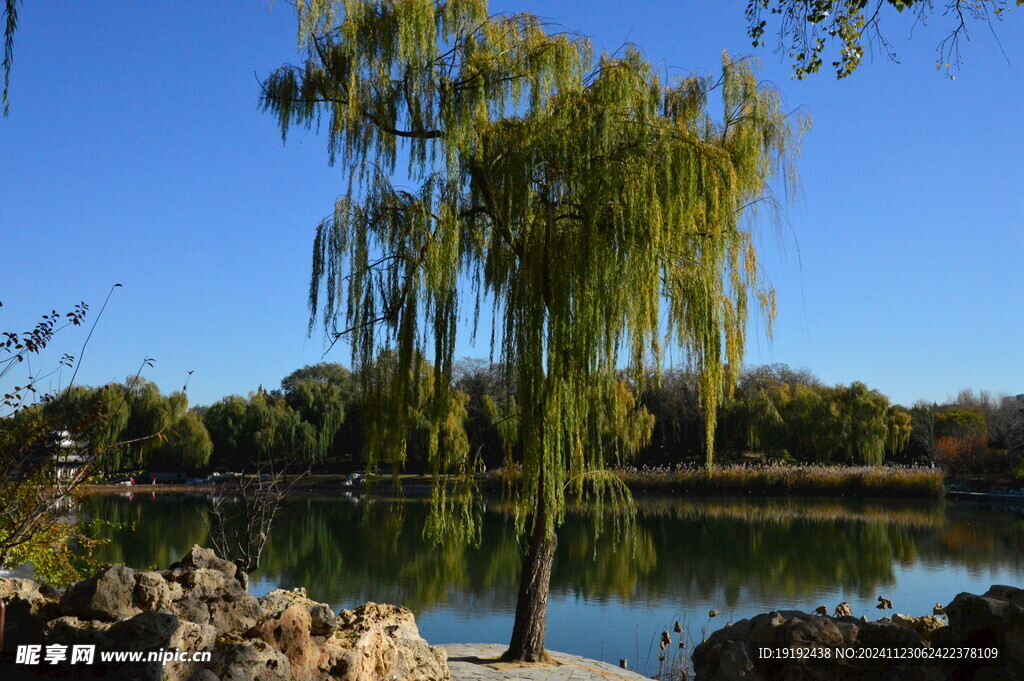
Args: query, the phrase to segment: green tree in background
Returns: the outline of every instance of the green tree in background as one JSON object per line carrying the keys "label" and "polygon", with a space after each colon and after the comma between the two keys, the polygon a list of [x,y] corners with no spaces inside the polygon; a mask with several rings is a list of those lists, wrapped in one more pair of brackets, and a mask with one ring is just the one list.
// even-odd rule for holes
{"label": "green tree in background", "polygon": [[252,458],[246,463],[259,468],[272,463],[277,469],[291,460],[310,460],[316,453],[317,439],[314,427],[303,421],[298,413],[288,405],[283,396],[271,394],[261,389],[250,395],[244,426],[245,432],[250,441]]}
{"label": "green tree in background", "polygon": [[912,417],[909,411],[898,405],[894,405],[887,408],[886,423],[887,434],[886,451],[891,456],[896,457],[907,449],[912,433]]}
{"label": "green tree in background", "polygon": [[[282,380],[281,390],[288,405],[297,412],[302,420],[313,427],[316,440],[310,462],[322,463],[329,458],[338,459],[345,455],[335,445],[336,438],[341,434],[345,423],[351,421],[351,413],[356,411],[358,397],[356,380],[348,370],[339,364],[323,362],[297,370]],[[352,439],[353,433],[348,431],[348,439]]]}
{"label": "green tree in background", "polygon": [[[209,440],[201,420],[198,416],[186,412],[189,404],[184,390],[164,395],[156,384],[135,374],[122,383],[112,383],[97,388],[74,385],[18,413],[14,420],[30,418],[37,413],[43,418],[66,429],[74,428],[76,445],[91,456],[103,453],[96,461],[96,473],[134,472],[143,469],[173,470],[172,462],[178,461],[188,470],[197,471],[205,467],[211,454],[203,442]],[[86,428],[74,426],[90,414],[101,414],[102,418],[90,419]],[[184,450],[190,445],[178,439],[185,439],[200,448],[190,454]],[[178,452],[168,458],[170,451]],[[158,461],[158,469],[152,467]]]}
{"label": "green tree in background", "polygon": [[362,439],[362,425],[358,415],[361,410],[356,381],[350,372],[339,364],[321,363],[296,370],[283,379],[281,390],[268,392],[260,388],[246,398],[236,395],[228,396],[203,409],[201,417],[213,444],[212,465],[237,470],[273,463],[278,467],[287,463],[319,464],[353,457],[350,441]]}
{"label": "green tree in background", "polygon": [[514,416],[518,411],[513,389],[502,366],[491,364],[485,360],[464,358],[456,363],[453,373],[456,388],[465,393],[467,397],[465,429],[474,455],[487,468],[510,466],[514,463],[515,435],[509,428],[513,426]]}
{"label": "green tree in background", "polygon": [[[515,386],[523,483],[516,495],[518,529],[526,541],[515,623],[507,659],[541,660],[552,558],[568,495],[627,501],[628,494],[604,468],[614,454],[599,445],[619,426],[620,362],[638,382],[649,369],[661,367],[664,340],[683,348],[699,376],[708,462],[714,447],[715,413],[732,368],[740,364],[750,306],[772,316],[773,292],[760,283],[751,229],[754,212],[772,177],[791,178],[797,135],[775,89],[759,83],[749,63],[724,56],[720,74],[664,83],[635,47],[594,61],[587,39],[548,31],[540,19],[528,14],[490,16],[486,0],[346,1],[335,26],[332,2],[299,3],[300,38],[309,48],[305,64],[279,68],[264,81],[263,106],[277,116],[282,132],[326,120],[330,160],[341,164],[350,180],[333,213],[316,231],[310,301],[312,326],[320,314],[329,337],[349,341],[354,372],[390,397],[367,404],[388,409],[372,418],[408,418],[416,404],[430,404],[429,458],[435,473],[466,472],[471,457],[456,423],[466,401],[451,390],[456,332],[466,315],[476,318],[483,303],[494,309],[493,347]],[[644,430],[626,418],[633,440],[613,449],[625,454],[642,446]],[[384,350],[395,358],[387,372],[366,372]],[[435,380],[417,380],[428,353]],[[453,529],[458,512],[436,521],[434,529]],[[400,161],[411,188],[391,181]],[[446,491],[443,481],[435,486],[435,499]]]}
{"label": "green tree in background", "polygon": [[780,365],[745,369],[741,374],[738,388],[721,413],[719,446],[728,453],[759,453],[768,458],[805,463],[881,465],[887,454],[896,457],[907,447],[911,429],[911,415],[905,410],[891,405],[885,396],[859,382],[849,385],[826,386],[805,370],[795,371]]}
{"label": "green tree in background", "polygon": [[93,420],[86,429],[77,429],[77,440],[92,453],[104,452],[103,456],[97,461],[97,469],[107,471],[119,469],[122,464],[122,452],[128,448],[124,444],[131,414],[131,409],[126,392],[121,384],[112,383],[96,389],[83,386],[71,386],[53,396],[45,402],[35,405],[16,417],[24,418],[34,411],[40,411],[44,419],[65,429],[70,428],[88,414],[102,414],[104,418]]}
{"label": "green tree in background", "polygon": [[176,391],[164,396],[156,384],[139,376],[134,376],[127,379],[123,389],[127,391],[127,400],[130,410],[130,414],[122,438],[128,441],[126,460],[122,459],[122,464],[135,468],[140,468],[145,466],[149,454],[163,444],[166,439],[166,430],[179,421],[186,412],[188,405],[187,397],[184,392]]}
{"label": "green tree in background", "polygon": [[210,460],[213,448],[211,438],[200,417],[192,412],[184,414],[177,422],[169,428],[164,441],[150,453],[147,459],[147,469],[151,471],[181,471],[195,473],[205,470]]}
{"label": "green tree in background", "polygon": [[353,399],[358,386],[351,372],[339,363],[321,362],[314,365],[308,365],[292,372],[281,381],[281,391],[286,395],[296,392],[302,383],[336,386],[342,391],[347,399]]}
{"label": "green tree in background", "polygon": [[[658,376],[658,372],[651,372],[641,399],[646,410],[654,416],[655,422],[649,449],[653,450],[649,458],[660,464],[676,462],[684,458],[692,458],[704,451],[704,421],[698,385],[698,377],[694,372],[680,369],[671,369]],[[728,399],[723,406],[728,409]]]}
{"label": "green tree in background", "polygon": [[232,395],[223,398],[206,409],[202,417],[213,444],[216,465],[238,470],[245,464],[248,455],[245,426],[248,403],[246,399],[238,395]]}

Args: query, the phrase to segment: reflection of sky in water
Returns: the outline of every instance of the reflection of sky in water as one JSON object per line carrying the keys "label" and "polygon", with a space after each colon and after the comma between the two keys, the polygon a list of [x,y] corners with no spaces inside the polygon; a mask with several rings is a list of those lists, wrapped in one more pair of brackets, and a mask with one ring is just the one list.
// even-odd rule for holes
{"label": "reflection of sky in water", "polygon": [[[625,601],[613,598],[596,600],[562,592],[549,600],[547,647],[614,663],[621,657],[628,657],[632,669],[635,660],[642,667],[646,660],[648,673],[654,673],[657,666],[657,636],[677,620],[682,621],[694,643],[700,643],[702,627],[714,631],[731,619],[735,621],[771,610],[797,609],[808,611],[824,603],[831,610],[841,601],[849,602],[856,617],[866,614],[872,621],[884,615],[875,607],[880,594],[893,600],[896,612],[919,615],[930,614],[937,601],[949,602],[959,592],[984,593],[992,584],[1020,584],[1024,575],[1020,571],[967,569],[959,566],[929,567],[914,565],[898,568],[895,583],[885,587],[883,593],[866,596],[837,589],[822,590],[809,599],[743,599],[743,605],[731,610],[722,607],[720,599],[703,599],[694,602],[673,604],[643,600]],[[430,642],[459,642],[508,643],[514,611],[480,613],[443,607],[417,614],[421,634]],[[718,620],[709,620],[708,611],[718,609],[722,612]]]}
{"label": "reflection of sky in water", "polygon": [[[716,629],[728,622],[775,609],[811,610],[848,600],[856,616],[882,617],[875,607],[878,594],[893,600],[896,611],[915,615],[930,614],[936,602],[948,603],[958,592],[984,593],[991,585],[1024,583],[1024,542],[1020,513],[949,506],[841,502],[843,501],[649,500],[639,522],[643,536],[633,554],[602,538],[595,558],[588,524],[572,521],[561,531],[548,616],[547,647],[616,663],[621,656],[650,674],[657,668],[657,635],[678,619],[688,631],[691,645],[700,642],[703,628]],[[511,631],[517,586],[515,541],[502,515],[489,512],[481,548],[446,553],[421,539],[424,508],[410,504],[399,519],[383,504],[363,522],[351,506],[330,498],[298,503],[282,519],[264,555],[265,573],[254,575],[250,589],[257,597],[274,588],[306,587],[311,598],[349,609],[367,600],[412,605],[423,637],[433,643],[456,642],[507,643]],[[198,500],[150,499],[96,501],[97,515],[135,522],[137,529],[115,539],[106,558],[140,567],[167,564],[205,536]],[[719,619],[708,621],[711,608],[721,611]]]}

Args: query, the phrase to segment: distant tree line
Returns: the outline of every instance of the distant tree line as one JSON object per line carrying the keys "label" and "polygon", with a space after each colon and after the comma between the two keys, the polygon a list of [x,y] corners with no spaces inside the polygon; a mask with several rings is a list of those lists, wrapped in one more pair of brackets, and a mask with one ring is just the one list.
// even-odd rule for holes
{"label": "distant tree line", "polygon": [[[781,364],[744,369],[718,417],[716,447],[720,460],[757,458],[783,462],[876,465],[884,463],[936,465],[955,475],[995,474],[1024,479],[1024,404],[1020,397],[961,392],[954,400],[943,403],[918,402],[909,408],[890,403],[887,397],[861,383],[827,386],[807,370],[795,370]],[[651,384],[642,391],[642,404],[656,417],[651,445],[643,454],[647,463],[669,464],[696,459],[702,447],[701,407],[695,376],[684,370],[668,370],[658,385]]]}
{"label": "distant tree line", "polygon": [[[748,457],[787,462],[864,465],[879,465],[903,452],[911,436],[911,417],[906,410],[890,403],[887,397],[859,382],[848,385],[827,386],[806,370],[794,370],[782,364],[744,369],[732,393],[723,403],[716,430],[716,448],[724,460]],[[700,401],[695,377],[685,370],[673,370],[666,374],[659,385],[651,385],[643,393],[643,403],[655,416],[655,433],[650,454],[661,463],[672,463],[701,448]]]}
{"label": "distant tree line", "polygon": [[[89,432],[87,447],[123,443],[103,458],[106,473],[140,470],[197,473],[213,470],[251,470],[269,464],[298,464],[320,470],[354,470],[360,468],[366,446],[378,448],[377,462],[404,460],[405,470],[426,471],[432,405],[411,399],[403,404],[413,418],[396,420],[412,425],[400,431],[386,420],[365,423],[366,406],[386,393],[360,388],[359,378],[339,363],[320,363],[296,370],[282,380],[280,387],[269,391],[261,386],[247,396],[229,395],[211,405],[190,408],[184,391],[163,394],[155,383],[139,377],[97,388],[75,387],[0,424],[9,430],[36,411],[70,414],[104,410],[103,428]],[[966,391],[945,404],[920,402],[908,408],[890,403],[887,397],[861,383],[828,386],[807,370],[772,365],[744,369],[719,411],[715,446],[717,461],[731,461],[874,465],[886,463],[936,465],[955,475],[997,474],[1024,479],[1024,404],[1020,399]],[[634,441],[648,441],[643,447],[629,447],[639,464],[668,465],[703,462],[705,429],[696,373],[670,368],[659,377],[623,377],[613,417],[637,424]],[[454,371],[453,393],[461,406],[447,436],[463,438],[473,458],[488,469],[519,462],[519,449],[514,435],[519,403],[501,365],[465,358]],[[410,395],[432,393],[415,389],[415,383],[435,380],[432,366],[424,360],[408,379]],[[609,438],[606,447],[619,446]]]}
{"label": "distant tree line", "polygon": [[[56,393],[0,422],[0,430],[12,437],[37,429],[40,422],[55,430],[50,439],[62,432],[75,441],[67,453],[77,450],[104,451],[103,457],[97,462],[101,473],[144,469],[158,471],[164,470],[201,471],[209,466],[213,443],[199,414],[188,411],[188,400],[184,390],[163,394],[156,384],[140,376],[132,376],[122,383],[112,383],[96,388],[75,385]],[[89,414],[103,414],[103,419],[92,419],[88,427],[82,428],[77,422]]]}

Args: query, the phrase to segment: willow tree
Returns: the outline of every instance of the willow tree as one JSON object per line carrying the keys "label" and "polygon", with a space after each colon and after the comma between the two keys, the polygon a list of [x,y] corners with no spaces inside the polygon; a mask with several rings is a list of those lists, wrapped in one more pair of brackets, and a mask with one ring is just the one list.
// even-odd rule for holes
{"label": "willow tree", "polygon": [[[779,92],[758,83],[749,63],[724,57],[720,76],[696,76],[667,84],[635,48],[594,60],[586,38],[551,30],[532,14],[489,15],[486,0],[346,0],[333,21],[328,0],[299,4],[307,49],[304,64],[282,66],[264,81],[262,105],[276,115],[284,136],[292,126],[325,125],[330,162],[342,165],[349,181],[332,214],[316,228],[310,290],[311,330],[320,315],[328,338],[348,340],[356,372],[386,387],[393,400],[376,402],[395,420],[427,382],[415,380],[421,356],[433,364],[431,462],[438,473],[466,467],[468,450],[452,428],[452,415],[463,406],[450,388],[456,335],[464,324],[475,330],[481,307],[493,309],[491,344],[516,389],[523,481],[515,496],[525,555],[509,659],[542,659],[551,564],[568,497],[621,498],[626,494],[604,470],[607,460],[637,445],[638,419],[621,419],[622,369],[638,379],[661,364],[666,347],[680,346],[700,376],[709,462],[717,404],[744,352],[745,325],[752,305],[772,316],[773,292],[759,282],[751,218],[771,178],[790,175],[798,129],[781,109]],[[385,350],[397,359],[388,378],[359,371]],[[628,431],[613,442],[607,433],[618,426]]]}

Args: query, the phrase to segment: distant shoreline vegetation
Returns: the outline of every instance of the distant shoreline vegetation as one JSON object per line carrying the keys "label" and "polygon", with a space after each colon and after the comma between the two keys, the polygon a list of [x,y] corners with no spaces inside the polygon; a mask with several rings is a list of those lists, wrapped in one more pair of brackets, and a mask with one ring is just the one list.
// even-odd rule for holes
{"label": "distant shoreline vegetation", "polygon": [[[627,467],[615,469],[614,473],[635,493],[684,494],[699,496],[830,497],[914,499],[942,499],[945,493],[944,476],[942,470],[920,467],[799,465],[771,463],[746,465],[740,464],[719,465],[709,468],[686,465],[670,467]],[[489,472],[488,480],[492,487],[514,486],[519,476],[515,468],[502,468]]]}
{"label": "distant shoreline vegetation", "polygon": [[[654,420],[649,441],[631,459],[617,456],[615,442],[609,442],[605,460],[633,490],[708,495],[821,496],[936,498],[941,496],[943,480],[958,480],[977,490],[1024,487],[1024,398],[966,391],[944,404],[919,402],[910,407],[891,404],[885,396],[861,383],[827,386],[808,371],[775,365],[744,368],[717,413],[714,469],[704,469],[704,422],[696,375],[674,368],[658,376],[622,377],[622,387],[637,397],[624,407]],[[260,387],[246,396],[230,395],[208,406],[189,407],[182,391],[165,395],[155,384],[140,378],[97,388],[76,387],[15,417],[0,420],[0,430],[13,430],[36,411],[83,410],[90,406],[111,412],[108,430],[90,444],[131,441],[104,459],[103,479],[116,480],[147,473],[176,472],[191,477],[291,463],[324,475],[366,470],[363,451],[367,441],[364,400],[356,375],[337,363],[321,363],[291,372],[276,390]],[[521,408],[503,367],[483,360],[460,360],[451,386],[465,406],[457,427],[463,432],[477,470],[491,471],[520,463],[521,448],[501,437]],[[426,474],[431,405],[415,403],[413,425],[402,436],[406,449],[402,471],[412,475]],[[432,366],[425,360],[410,381],[432,379]],[[139,435],[157,432],[161,437],[135,440]]]}

